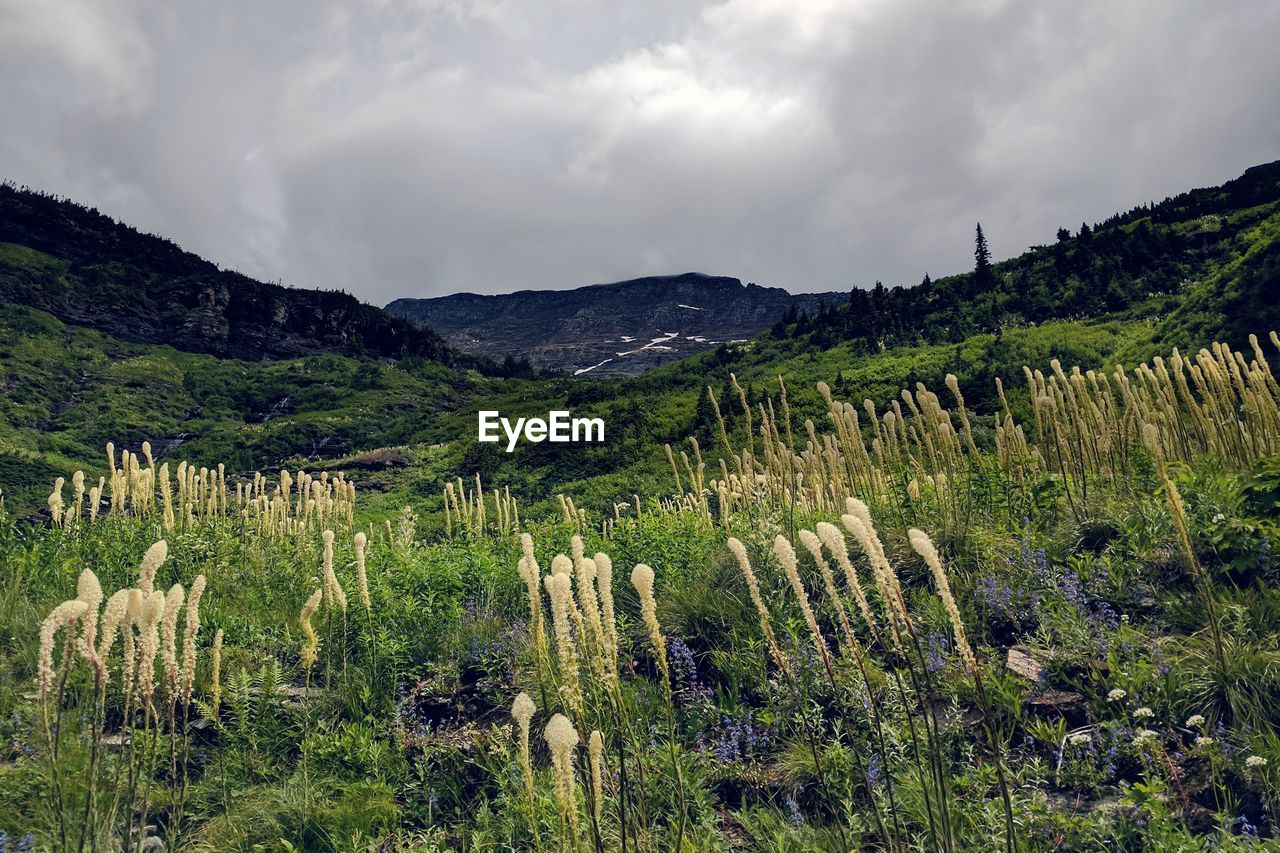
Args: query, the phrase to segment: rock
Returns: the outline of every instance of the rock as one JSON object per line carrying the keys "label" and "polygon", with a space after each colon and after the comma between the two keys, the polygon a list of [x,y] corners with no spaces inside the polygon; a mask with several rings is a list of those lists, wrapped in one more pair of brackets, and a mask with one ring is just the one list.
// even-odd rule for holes
{"label": "rock", "polygon": [[1081,709],[1085,705],[1084,697],[1079,693],[1068,691],[1049,689],[1027,700],[1027,705],[1033,710],[1041,712],[1054,712],[1061,714]]}
{"label": "rock", "polygon": [[736,341],[748,341],[782,318],[791,307],[813,315],[826,305],[847,303],[849,293],[791,294],[783,289],[743,283],[735,278],[689,273],[654,277],[556,291],[523,291],[499,295],[456,294],[428,299],[396,299],[385,308],[389,314],[438,332],[457,348],[502,360],[505,356],[528,357],[534,368],[557,370],[588,377],[636,375],[652,367]]}
{"label": "rock", "polygon": [[1006,667],[1011,671],[1029,681],[1036,683],[1042,682],[1045,674],[1043,665],[1032,656],[1016,648],[1010,648],[1007,654]]}

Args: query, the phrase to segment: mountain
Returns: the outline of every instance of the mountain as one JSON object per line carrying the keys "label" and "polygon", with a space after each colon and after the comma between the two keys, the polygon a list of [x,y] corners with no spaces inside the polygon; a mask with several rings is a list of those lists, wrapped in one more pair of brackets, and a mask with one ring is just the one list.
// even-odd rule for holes
{"label": "mountain", "polygon": [[345,293],[291,288],[264,283],[216,265],[184,250],[169,240],[142,233],[103,214],[70,201],[5,184],[0,186],[0,300],[44,310],[68,325],[95,329],[127,343],[167,344],[181,350],[243,360],[279,359],[310,355],[320,351],[396,358],[416,356],[447,363],[456,356],[438,335],[394,317]]}
{"label": "mountain", "polygon": [[[661,346],[697,346],[685,336],[704,337],[703,352],[637,374],[598,380],[615,362],[576,377],[465,370],[424,357],[386,358],[371,347],[347,351],[316,345],[298,358],[228,358],[210,351],[209,340],[169,338],[171,345],[139,341],[132,290],[105,299],[65,281],[98,269],[118,276],[116,287],[161,264],[137,252],[172,253],[172,244],[89,219],[97,234],[64,233],[56,241],[22,217],[24,231],[16,233],[11,195],[0,208],[7,243],[0,246],[0,287],[25,292],[26,304],[0,298],[0,490],[9,511],[31,512],[42,506],[52,478],[81,468],[94,480],[103,473],[105,441],[136,450],[147,439],[161,459],[217,464],[239,473],[283,467],[357,471],[364,505],[438,507],[440,482],[479,471],[486,482],[525,496],[575,494],[593,508],[670,488],[671,473],[661,446],[695,434],[706,453],[721,442],[719,421],[706,393],[712,387],[730,435],[749,431],[729,375],[735,374],[755,415],[785,376],[794,427],[824,419],[827,406],[814,387],[822,379],[842,399],[886,404],[917,382],[941,389],[948,373],[958,377],[984,447],[992,440],[988,416],[1005,405],[994,393],[994,378],[1003,377],[1009,406],[1024,420],[1033,416],[1021,365],[1134,363],[1178,347],[1187,354],[1218,338],[1247,347],[1247,333],[1280,328],[1280,163],[1257,166],[1232,182],[1135,208],[993,265],[987,279],[967,271],[910,287],[872,288],[814,307],[810,300],[725,279],[689,275],[558,292],[437,300],[458,306],[455,325],[490,323],[493,335],[528,336],[538,311],[571,343],[594,335],[606,353],[588,362],[672,358]],[[475,440],[477,409],[497,409],[511,419],[565,408],[606,421],[606,442],[597,445],[522,444],[511,454]],[[781,300],[770,313],[750,314],[760,290]],[[314,292],[276,288],[279,299],[315,300]],[[64,300],[40,294],[31,281],[64,287]],[[714,305],[724,318],[715,330],[697,325]],[[364,305],[387,328],[413,328]],[[733,322],[750,322],[766,334],[733,333]],[[751,336],[749,343],[720,346],[709,342]],[[477,358],[447,350],[454,362]],[[643,348],[677,330],[680,337]],[[95,256],[78,241],[99,245]]]}
{"label": "mountain", "polygon": [[1128,313],[1134,316],[1169,316],[1156,340],[1219,339],[1243,347],[1250,332],[1280,327],[1280,160],[1251,168],[1221,186],[1191,190],[1152,204],[1145,204],[1090,226],[1084,222],[1074,233],[1062,227],[1051,244],[1031,247],[1027,252],[986,268],[903,287],[877,287],[851,292],[848,305],[807,316],[777,335],[803,339],[807,346],[825,349],[845,340],[869,351],[928,342],[961,342],[975,335],[1039,323]]}
{"label": "mountain", "polygon": [[421,327],[432,327],[457,348],[499,359],[509,356],[528,358],[534,367],[594,377],[629,375],[728,343],[747,340],[776,323],[793,309],[809,312],[847,300],[847,293],[792,294],[780,288],[741,283],[739,279],[691,272],[678,275],[649,277],[556,291],[524,291],[500,295],[457,294],[427,299],[403,298],[386,305],[387,312]]}

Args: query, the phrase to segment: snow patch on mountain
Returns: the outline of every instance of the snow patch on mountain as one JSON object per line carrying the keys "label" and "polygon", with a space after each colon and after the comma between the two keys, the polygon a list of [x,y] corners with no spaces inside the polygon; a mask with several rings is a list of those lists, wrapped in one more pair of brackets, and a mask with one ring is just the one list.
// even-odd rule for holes
{"label": "snow patch on mountain", "polygon": [[616,356],[623,357],[643,351],[648,351],[671,352],[676,350],[671,347],[661,346],[679,336],[679,331],[667,333],[665,331],[660,337],[654,338],[647,344],[635,349],[624,352],[618,352]]}
{"label": "snow patch on mountain", "polygon": [[578,369],[573,372],[575,376],[584,374],[596,369],[614,360],[612,357],[611,358],[607,358],[597,364],[584,368]]}

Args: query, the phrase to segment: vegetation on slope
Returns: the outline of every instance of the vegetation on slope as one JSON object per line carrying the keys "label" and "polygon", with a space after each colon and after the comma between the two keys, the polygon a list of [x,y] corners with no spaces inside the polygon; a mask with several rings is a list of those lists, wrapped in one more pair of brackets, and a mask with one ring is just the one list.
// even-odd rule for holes
{"label": "vegetation on slope", "polygon": [[170,345],[181,350],[249,360],[303,356],[321,350],[395,358],[417,356],[448,363],[458,356],[431,330],[419,329],[345,293],[295,289],[260,282],[217,266],[183,250],[169,240],[139,232],[96,211],[66,200],[0,183],[0,299],[45,310],[69,324],[97,329],[123,341]]}
{"label": "vegetation on slope", "polygon": [[[1266,849],[1276,836],[1280,658],[1276,658],[1275,511],[1280,484],[1280,388],[1265,360],[1220,351],[1100,378],[1044,364],[1034,414],[1005,414],[999,432],[982,428],[968,403],[980,389],[946,381],[950,403],[914,388],[901,426],[880,407],[873,425],[833,395],[819,454],[782,452],[809,430],[781,396],[765,402],[764,431],[714,429],[733,452],[727,475],[682,466],[683,494],[600,515],[519,513],[454,492],[447,528],[407,512],[356,523],[346,489],[325,481],[222,483],[214,471],[173,475],[132,458],[111,476],[106,517],[90,521],[80,492],[59,490],[55,527],[0,526],[0,668],[0,714],[10,748],[0,768],[0,830],[41,847],[167,846],[190,850],[550,849],[599,850],[864,849]],[[120,641],[104,648],[105,676],[78,649],[105,595],[136,586],[157,604],[123,631],[140,641],[159,620],[159,663],[141,641],[136,677],[154,667],[155,687],[127,689]],[[200,605],[183,613],[185,589],[204,586]],[[168,557],[158,564],[143,556],[162,537]]]}

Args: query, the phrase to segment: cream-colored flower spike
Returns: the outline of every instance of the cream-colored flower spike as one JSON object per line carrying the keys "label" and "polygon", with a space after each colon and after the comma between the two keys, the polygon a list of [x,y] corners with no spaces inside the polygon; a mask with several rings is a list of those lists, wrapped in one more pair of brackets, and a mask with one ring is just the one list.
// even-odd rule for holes
{"label": "cream-colored flower spike", "polygon": [[771,616],[760,592],[758,580],[751,566],[744,544],[734,536],[727,539],[727,546],[736,559],[747,584],[750,597],[757,612],[761,629],[774,662],[785,674],[789,674],[789,670],[777,644],[775,635],[771,625]]}
{"label": "cream-colored flower spike", "polygon": [[321,605],[324,589],[319,587],[306,601],[300,613],[299,621],[304,637],[304,643],[300,656],[304,670],[310,670],[316,661],[319,647],[319,641],[311,622],[312,618]]}
{"label": "cream-colored flower spike", "polygon": [[774,541],[774,552],[791,584],[809,630],[815,648],[826,667],[830,668],[830,657],[828,648],[811,607],[807,593],[799,576],[796,555],[790,543],[785,537],[778,535]]}
{"label": "cream-colored flower spike", "polygon": [[530,754],[530,722],[536,710],[535,702],[524,692],[520,692],[515,699],[512,708],[512,715],[517,724],[517,729],[519,737],[519,757],[525,788],[525,795],[532,810],[535,802],[534,778]]}
{"label": "cream-colored flower spike", "polygon": [[952,594],[947,575],[934,545],[929,537],[921,530],[913,528],[908,531],[908,536],[911,546],[925,561],[933,575],[938,592],[950,619],[955,636],[957,648],[968,669],[977,677],[979,673],[976,659],[969,644],[956,602]]}
{"label": "cream-colored flower spike", "polygon": [[324,596],[330,608],[339,607],[344,613],[347,608],[347,597],[336,577],[333,564],[334,558],[333,546],[334,542],[334,532],[330,530],[322,531],[323,551],[322,572]]}
{"label": "cream-colored flower spike", "polygon": [[93,664],[100,674],[104,674],[96,653],[96,640],[98,627],[99,611],[104,597],[100,583],[96,575],[90,569],[84,569],[79,575],[77,583],[77,599],[85,602],[87,606],[86,614],[82,619],[83,627],[79,652]]}
{"label": "cream-colored flower spike", "polygon": [[221,662],[224,637],[223,629],[219,628],[215,634],[210,657],[211,661],[210,666],[211,673],[210,704],[216,719],[220,706],[222,688],[221,687]]}
{"label": "cream-colored flower spike", "polygon": [[905,603],[895,572],[885,556],[883,547],[873,527],[869,527],[859,516],[849,513],[841,516],[842,525],[853,535],[868,558],[884,605],[886,618],[890,625],[890,638],[896,647],[900,645],[899,633],[910,630],[910,620],[905,609]]}
{"label": "cream-colored flower spike", "polygon": [[571,721],[562,714],[556,713],[550,720],[544,732],[544,736],[550,750],[555,777],[555,792],[562,813],[568,815],[572,822],[576,823],[575,785],[573,762],[573,752],[580,741],[580,736]]}
{"label": "cream-colored flower spike", "polygon": [[108,600],[102,614],[100,635],[98,640],[97,657],[105,664],[117,636],[129,615],[130,596],[135,591],[127,588],[116,591]]}
{"label": "cream-colored flower spike", "polygon": [[830,565],[823,552],[823,546],[819,537],[811,531],[802,529],[798,535],[803,547],[809,552],[820,572],[826,593],[837,615],[837,620],[849,648],[856,654],[860,654],[861,648],[852,630],[843,601],[840,596]]}
{"label": "cream-colored flower spike", "polygon": [[612,588],[612,560],[606,553],[596,553],[592,559],[596,570],[596,577],[601,605],[601,618],[606,648],[606,661],[609,669],[616,678],[617,652],[618,648],[616,618]]}
{"label": "cream-colored flower spike", "polygon": [[878,638],[879,633],[877,624],[855,568],[849,558],[845,537],[838,528],[828,522],[819,522],[816,526],[817,533],[822,542],[833,555],[843,572],[860,611],[873,636]]}
{"label": "cream-colored flower spike", "polygon": [[162,649],[161,654],[166,677],[168,694],[171,699],[177,697],[180,686],[180,671],[177,659],[176,639],[178,622],[185,596],[185,592],[181,584],[173,584],[166,597],[161,626]]}
{"label": "cream-colored flower spike", "polygon": [[158,568],[166,561],[168,554],[168,548],[165,540],[159,540],[149,547],[142,558],[139,570],[139,586],[144,596],[150,596],[154,590],[154,581]]}
{"label": "cream-colored flower spike", "polygon": [[52,652],[55,635],[59,630],[65,630],[69,637],[75,623],[86,615],[89,606],[82,600],[74,599],[64,602],[55,607],[41,625],[38,674],[42,702],[47,699],[53,674]]}
{"label": "cream-colored flower spike", "polygon": [[603,818],[603,736],[599,730],[593,730],[589,736],[588,747],[590,768],[592,776],[593,798],[593,811],[596,824],[600,825]]}
{"label": "cream-colored flower spike", "polygon": [[362,605],[366,611],[366,616],[371,616],[371,604],[366,567],[366,553],[367,537],[364,532],[357,532],[354,537],[354,543],[358,589]]}
{"label": "cream-colored flower spike", "polygon": [[206,585],[206,577],[201,573],[193,582],[187,601],[183,640],[183,656],[180,683],[182,701],[189,703],[194,683],[197,652],[196,641],[200,625],[199,607]]}
{"label": "cream-colored flower spike", "polygon": [[646,564],[640,563],[635,566],[631,575],[631,581],[639,595],[642,617],[654,647],[659,667],[665,680],[669,676],[665,644],[657,617],[654,590],[655,574],[652,568]]}
{"label": "cream-colored flower spike", "polygon": [[561,683],[560,691],[570,709],[579,714],[582,710],[582,700],[578,658],[569,617],[572,594],[570,580],[568,574],[551,574],[543,579],[550,598],[557,655]]}
{"label": "cream-colored flower spike", "polygon": [[139,609],[137,623],[139,628],[137,681],[139,697],[149,709],[153,707],[155,683],[155,660],[160,646],[160,625],[166,611],[166,595],[158,589],[144,598]]}

